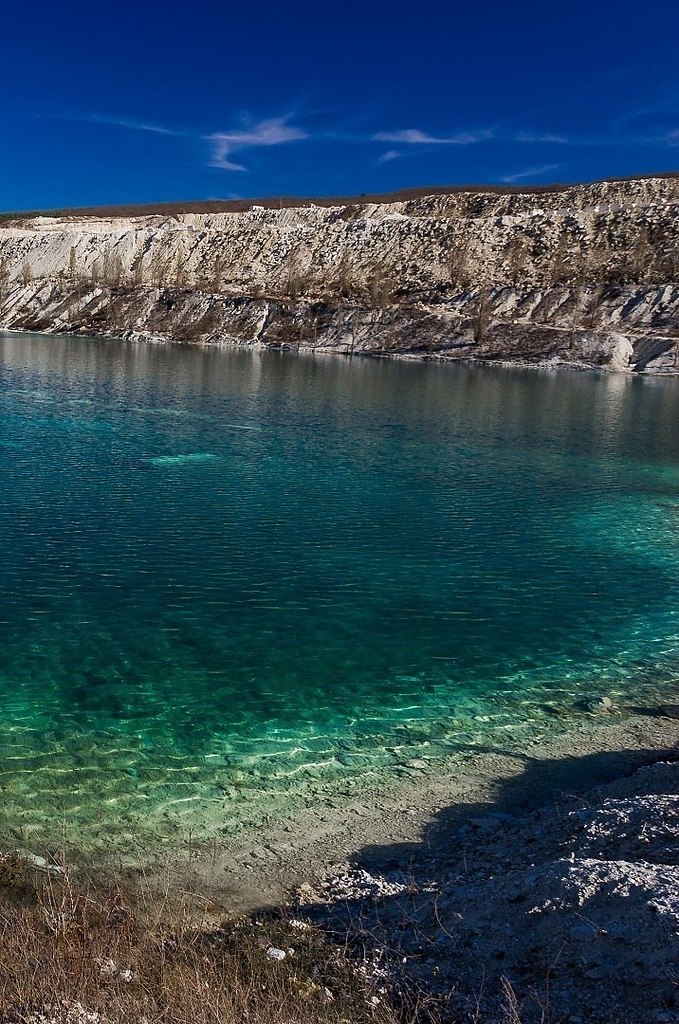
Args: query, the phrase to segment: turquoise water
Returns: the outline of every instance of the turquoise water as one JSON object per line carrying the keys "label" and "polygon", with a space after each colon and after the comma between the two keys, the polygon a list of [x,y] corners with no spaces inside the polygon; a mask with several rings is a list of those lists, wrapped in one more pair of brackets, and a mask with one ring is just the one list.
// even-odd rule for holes
{"label": "turquoise water", "polygon": [[180,827],[224,829],[258,799],[274,803],[373,774],[489,746],[517,744],[553,728],[590,694],[609,694],[621,705],[642,704],[672,692],[679,668],[679,381],[609,375],[301,357],[25,335],[0,335],[0,551],[1,825],[6,830],[45,837],[70,829],[93,842],[170,833]]}

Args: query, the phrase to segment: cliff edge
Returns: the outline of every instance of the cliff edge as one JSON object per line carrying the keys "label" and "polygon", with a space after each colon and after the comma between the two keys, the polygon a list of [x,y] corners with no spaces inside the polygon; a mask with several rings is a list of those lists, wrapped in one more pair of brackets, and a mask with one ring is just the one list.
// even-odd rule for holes
{"label": "cliff edge", "polygon": [[0,219],[0,327],[15,330],[106,335],[205,344],[229,344],[435,358],[489,360],[679,374],[679,179],[672,176],[576,186],[541,192],[459,191],[377,203],[367,201],[321,206],[310,204],[278,209],[256,205],[241,211],[101,215],[74,212],[53,216],[5,216]]}

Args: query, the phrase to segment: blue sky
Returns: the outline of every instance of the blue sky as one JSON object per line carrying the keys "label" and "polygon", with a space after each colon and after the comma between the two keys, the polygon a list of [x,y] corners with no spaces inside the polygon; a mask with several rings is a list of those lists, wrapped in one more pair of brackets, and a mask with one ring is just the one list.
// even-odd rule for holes
{"label": "blue sky", "polygon": [[269,195],[327,195],[382,191],[429,184],[574,181],[673,170],[679,165],[679,5],[671,0],[573,2],[565,6],[540,3],[375,2],[355,0],[323,5],[295,0],[210,3],[98,2],[14,1],[3,10],[3,80],[0,102],[0,209],[11,210],[79,205]]}

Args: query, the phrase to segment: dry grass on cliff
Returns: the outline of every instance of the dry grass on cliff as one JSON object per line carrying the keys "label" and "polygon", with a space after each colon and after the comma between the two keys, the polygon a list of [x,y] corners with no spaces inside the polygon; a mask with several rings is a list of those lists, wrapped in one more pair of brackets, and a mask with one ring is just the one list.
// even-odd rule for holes
{"label": "dry grass on cliff", "polygon": [[[4,1024],[103,1024],[108,1021],[123,1024],[302,1024],[394,1024],[405,1019],[354,970],[346,953],[327,943],[320,932],[271,918],[258,921],[242,920],[218,927],[199,920],[178,900],[149,903],[139,896],[133,902],[116,885],[79,890],[68,873],[40,875],[15,858],[0,860],[0,1021]],[[275,959],[268,953],[272,947],[286,951],[285,959]],[[404,1015],[414,1021],[412,1011]]]}
{"label": "dry grass on cliff", "polygon": [[[196,200],[150,203],[131,203],[123,205],[103,205],[90,207],[68,208],[0,212],[0,224],[26,221],[38,216],[45,216],[70,219],[76,217],[166,217],[189,213],[234,213],[243,212],[256,205],[269,209],[293,208],[312,205],[322,207],[343,206],[349,208],[372,204],[405,202],[431,195],[486,194],[504,195],[557,193],[575,187],[576,183],[555,183],[544,184],[468,184],[419,186],[386,193],[365,193],[349,196],[271,196],[232,200]],[[650,174],[605,178],[609,182],[629,182],[657,178],[679,178],[679,172],[669,171]]]}
{"label": "dry grass on cliff", "polygon": [[[542,194],[562,191],[574,187],[574,183],[526,184],[485,184],[436,185],[413,187],[385,193],[365,193],[349,196],[273,196],[231,200],[190,200],[184,201],[100,206],[12,212],[8,211],[0,212],[0,221],[28,220],[36,216],[65,217],[108,217],[171,216],[184,213],[244,212],[255,204],[270,209],[292,208],[308,205],[324,207],[337,206],[356,206],[407,201],[430,195],[452,195],[466,193],[506,195],[517,194]],[[675,178],[679,176],[675,170],[662,173],[606,178],[605,181],[622,182],[660,178]]]}

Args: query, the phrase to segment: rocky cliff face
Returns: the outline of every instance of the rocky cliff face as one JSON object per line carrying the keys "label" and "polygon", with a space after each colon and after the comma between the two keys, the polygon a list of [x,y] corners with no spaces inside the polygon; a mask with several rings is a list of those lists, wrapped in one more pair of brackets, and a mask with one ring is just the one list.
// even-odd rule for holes
{"label": "rocky cliff face", "polygon": [[13,329],[111,335],[210,344],[225,343],[382,354],[566,364],[679,374],[679,179],[658,178],[624,182],[604,182],[540,194],[439,193],[395,203],[251,210],[239,213],[187,213],[170,216],[5,218],[0,224],[0,326]]}

